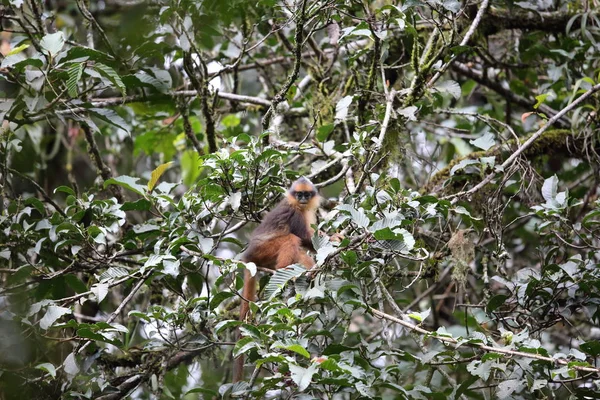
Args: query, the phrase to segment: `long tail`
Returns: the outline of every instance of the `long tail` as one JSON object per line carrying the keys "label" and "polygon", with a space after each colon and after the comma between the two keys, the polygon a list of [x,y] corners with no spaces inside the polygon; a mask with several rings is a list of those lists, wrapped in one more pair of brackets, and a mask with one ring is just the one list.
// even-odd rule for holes
{"label": "long tail", "polygon": [[[250,274],[251,273],[246,269],[244,277],[244,284],[242,294],[243,298],[249,301],[255,301],[256,295],[256,278]],[[234,362],[233,383],[243,380],[244,370],[243,371],[244,363],[244,356],[242,353]],[[248,301],[242,300],[240,308],[240,321],[245,321],[247,315],[249,310],[249,306]],[[238,329],[237,337],[238,335],[238,340],[241,339],[241,334]]]}

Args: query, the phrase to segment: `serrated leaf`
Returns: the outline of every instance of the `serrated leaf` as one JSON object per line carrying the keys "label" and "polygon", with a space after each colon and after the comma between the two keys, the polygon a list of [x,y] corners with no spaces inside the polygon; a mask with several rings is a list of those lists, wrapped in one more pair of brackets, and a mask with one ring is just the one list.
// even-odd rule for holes
{"label": "serrated leaf", "polygon": [[482,362],[478,360],[473,361],[467,365],[467,369],[472,375],[480,378],[485,381],[489,378],[491,372],[492,366],[493,361]]}
{"label": "serrated leaf", "polygon": [[69,94],[72,98],[76,98],[78,94],[78,84],[81,79],[83,71],[84,63],[78,63],[71,66],[68,71],[67,89]]}
{"label": "serrated leaf", "polygon": [[216,325],[214,329],[217,334],[228,328],[236,327],[242,324],[242,321],[236,320],[226,320],[220,322]]}
{"label": "serrated leaf", "polygon": [[148,192],[152,192],[152,191],[160,178],[165,171],[174,163],[172,162],[168,162],[160,165],[152,171],[151,175],[151,179],[149,181],[147,186],[148,190]]}
{"label": "serrated leaf", "polygon": [[291,280],[301,275],[307,271],[302,265],[297,264],[293,264],[285,268],[280,269],[275,272],[270,279],[264,290],[266,299],[271,299]]}
{"label": "serrated leaf", "polygon": [[104,188],[112,184],[120,186],[126,189],[134,192],[144,197],[147,188],[143,185],[137,183],[139,178],[123,175],[118,177],[109,179],[104,182]]}
{"label": "serrated leaf", "polygon": [[91,108],[87,110],[93,115],[108,123],[124,130],[129,134],[129,127],[126,121],[113,110],[108,109],[96,108]]}
{"label": "serrated leaf", "polygon": [[112,83],[124,94],[126,93],[126,88],[120,76],[116,72],[115,70],[105,64],[99,63],[94,64],[94,69],[99,72],[102,76],[106,77]]}
{"label": "serrated leaf", "polygon": [[346,204],[342,204],[335,207],[340,210],[349,212],[353,222],[355,222],[359,227],[366,228],[371,224],[369,219],[362,209],[357,210],[351,206]]}
{"label": "serrated leaf", "polygon": [[170,89],[168,82],[162,81],[149,74],[143,72],[139,72],[134,75],[141,83],[154,88],[160,92],[164,93]]}
{"label": "serrated leaf", "polygon": [[439,92],[444,93],[448,93],[456,99],[459,99],[462,93],[460,85],[455,81],[451,80],[447,80],[440,83],[435,86],[435,87]]}
{"label": "serrated leaf", "polygon": [[508,397],[514,393],[519,393],[525,386],[525,380],[511,379],[503,381],[498,384],[498,389],[496,395],[498,399],[503,399]]}
{"label": "serrated leaf", "polygon": [[105,271],[100,275],[99,280],[101,282],[105,282],[111,280],[115,280],[129,275],[129,271],[126,269],[122,267],[111,267]]}

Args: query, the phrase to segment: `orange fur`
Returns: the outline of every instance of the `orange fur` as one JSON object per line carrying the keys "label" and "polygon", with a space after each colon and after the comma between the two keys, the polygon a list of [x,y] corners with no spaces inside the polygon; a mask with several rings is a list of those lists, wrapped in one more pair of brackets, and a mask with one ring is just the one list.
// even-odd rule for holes
{"label": "orange fur", "polygon": [[[277,270],[298,262],[310,270],[315,264],[314,260],[305,251],[313,250],[311,240],[314,230],[311,226],[316,224],[316,211],[319,206],[320,198],[314,185],[307,178],[301,178],[293,184],[283,200],[264,219],[253,233],[248,248],[241,258],[246,262],[253,262],[259,267]],[[251,276],[250,272],[246,269],[242,294],[243,299],[240,309],[240,320],[245,321],[249,310],[248,301],[256,301],[256,277]],[[243,379],[243,371],[244,357],[240,356],[236,361],[234,371],[234,383]]]}

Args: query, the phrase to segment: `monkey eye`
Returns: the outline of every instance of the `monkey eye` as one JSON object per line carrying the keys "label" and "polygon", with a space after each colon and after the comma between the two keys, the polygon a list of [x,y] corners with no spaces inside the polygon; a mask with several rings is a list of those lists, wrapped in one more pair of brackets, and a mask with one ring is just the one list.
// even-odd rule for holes
{"label": "monkey eye", "polygon": [[315,192],[311,191],[294,191],[293,194],[296,198],[301,199],[309,199],[315,196]]}

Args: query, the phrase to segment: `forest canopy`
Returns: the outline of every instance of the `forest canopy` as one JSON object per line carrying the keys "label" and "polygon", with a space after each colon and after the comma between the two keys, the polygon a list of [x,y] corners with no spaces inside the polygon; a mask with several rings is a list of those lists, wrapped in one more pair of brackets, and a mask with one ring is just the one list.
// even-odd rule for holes
{"label": "forest canopy", "polygon": [[[598,1],[318,0],[0,0],[0,399],[170,399],[225,398],[372,399],[596,398],[600,387],[600,96],[600,5]],[[241,260],[253,230],[301,175],[313,182],[323,198],[312,238],[316,266],[310,272],[298,264],[274,271]],[[256,274],[260,289],[247,317],[239,319],[244,271]],[[244,356],[244,380],[233,382],[233,363]]]}

